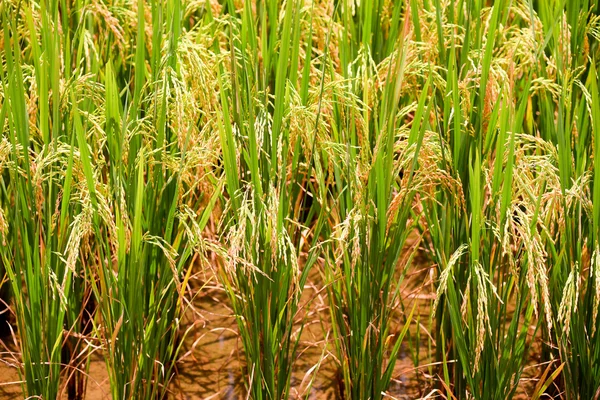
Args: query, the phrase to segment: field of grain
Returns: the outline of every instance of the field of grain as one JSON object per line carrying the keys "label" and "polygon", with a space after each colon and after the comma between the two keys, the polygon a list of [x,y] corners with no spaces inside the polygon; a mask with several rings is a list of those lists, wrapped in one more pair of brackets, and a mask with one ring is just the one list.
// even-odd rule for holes
{"label": "field of grain", "polygon": [[322,399],[361,400],[406,399],[490,400],[525,399],[600,400],[600,4],[595,0],[0,0],[0,399],[250,399],[255,400]]}

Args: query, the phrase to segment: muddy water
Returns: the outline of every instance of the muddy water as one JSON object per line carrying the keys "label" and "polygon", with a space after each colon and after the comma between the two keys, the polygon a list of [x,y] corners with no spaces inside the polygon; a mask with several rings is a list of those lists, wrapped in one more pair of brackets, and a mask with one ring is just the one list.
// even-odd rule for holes
{"label": "muddy water", "polygon": [[[235,320],[227,306],[228,301],[223,291],[217,287],[205,291],[197,299],[197,309],[201,311],[205,326],[195,330],[186,338],[187,352],[178,364],[178,373],[173,383],[175,398],[182,399],[214,398],[219,399],[245,399],[244,383],[247,379],[243,366],[241,342],[238,338]],[[298,355],[296,359],[291,383],[292,389],[292,398],[329,399],[339,399],[340,381],[332,343],[326,340],[329,329],[329,313],[327,308],[325,294],[322,290],[319,271],[315,269],[311,274],[308,284],[303,293],[301,311],[306,314],[303,321],[298,321],[297,330],[303,322],[303,327]],[[409,349],[405,348],[395,368],[396,376],[389,393],[396,398],[413,399],[419,397],[420,391],[413,383],[415,373],[412,359],[409,355]],[[424,314],[429,310],[422,306]],[[312,379],[312,385],[309,392],[308,387]]]}
{"label": "muddy water", "polygon": [[[176,397],[182,399],[211,398],[220,399],[244,399],[244,383],[247,379],[245,374],[241,343],[238,337],[236,323],[228,306],[227,297],[220,288],[207,289],[197,301],[205,324],[203,328],[194,330],[186,340],[188,352],[178,364],[178,374],[173,383],[177,390]],[[326,311],[323,307],[324,300],[315,287],[310,284],[303,296],[304,308],[309,310],[304,322],[299,351],[295,365],[295,372],[292,378],[292,398],[297,397],[305,391],[311,376],[306,377],[306,373],[324,358],[318,371],[314,376],[310,398],[319,399],[336,398],[337,385],[335,364],[331,355],[323,355],[324,341],[323,329],[320,322],[321,314]]]}
{"label": "muddy water", "polygon": [[11,356],[5,353],[2,353],[0,363],[0,399],[17,399],[21,397],[20,377],[14,364],[10,360]]}

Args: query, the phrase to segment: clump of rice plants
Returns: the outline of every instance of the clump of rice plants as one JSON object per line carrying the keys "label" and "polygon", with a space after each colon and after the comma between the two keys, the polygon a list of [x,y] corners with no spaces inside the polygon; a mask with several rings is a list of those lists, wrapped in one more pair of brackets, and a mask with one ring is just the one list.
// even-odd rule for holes
{"label": "clump of rice plants", "polygon": [[[443,32],[455,23],[464,27],[465,37],[444,36],[447,50],[438,55],[447,62],[445,87],[440,87],[438,99],[444,110],[437,127],[443,147],[438,154],[439,166],[461,185],[449,188],[441,182],[437,197],[427,201],[426,215],[431,251],[440,269],[437,305],[438,338],[448,344],[438,349],[447,394],[468,392],[476,398],[512,398],[517,391],[534,335],[541,328],[547,340],[563,342],[561,361],[570,364],[573,356],[555,322],[563,320],[575,303],[565,300],[560,308],[556,302],[554,285],[562,286],[566,278],[572,289],[563,289],[571,299],[580,290],[573,290],[582,260],[569,262],[568,253],[583,254],[582,248],[558,234],[566,228],[566,235],[574,234],[575,225],[586,231],[576,214],[566,218],[569,208],[580,213],[585,209],[587,176],[592,169],[576,160],[573,155],[587,150],[566,136],[566,108],[571,109],[571,101],[561,100],[560,96],[571,96],[573,91],[563,84],[564,92],[557,91],[560,75],[546,76],[553,66],[564,62],[565,35],[556,23],[565,17],[562,8],[533,10],[533,5],[496,3],[489,7],[477,2],[462,12],[463,3],[451,2],[451,8],[437,18],[437,31]],[[531,395],[537,399],[555,380],[563,367],[553,359]],[[580,116],[574,126],[583,141],[589,140],[589,117],[583,114],[584,94],[574,104]],[[566,8],[575,25],[582,25],[589,7],[581,3]],[[572,86],[585,91],[585,82],[569,66],[563,70]],[[570,394],[581,390],[578,378],[560,382]],[[469,16],[485,14],[485,26]],[[459,361],[448,369],[447,358]],[[552,56],[543,54],[549,42]],[[579,175],[571,175],[573,161]],[[594,331],[580,325],[579,332]],[[417,16],[414,21],[432,23]],[[527,331],[531,324],[537,328],[532,332]],[[586,281],[592,286],[593,275]],[[477,68],[468,73],[469,65]]]}
{"label": "clump of rice plants", "polygon": [[[509,85],[511,77],[498,70],[495,63],[504,55],[503,50],[494,51],[501,21],[508,21],[507,9],[499,2],[488,9],[486,29],[474,24],[455,8],[449,17],[466,26],[465,32],[475,32],[474,38],[484,35],[486,41],[472,42],[479,52],[471,55],[465,47],[458,48],[455,37],[448,38],[449,50],[441,54],[449,66],[445,72],[446,82],[439,87],[439,102],[443,117],[434,126],[440,141],[435,151],[441,180],[435,193],[424,202],[430,249],[439,269],[439,281],[434,309],[438,326],[438,340],[445,343],[437,349],[447,394],[469,392],[475,398],[511,398],[515,393],[528,356],[531,343],[528,330],[538,316],[550,324],[547,277],[543,264],[545,260],[544,243],[538,231],[545,226],[539,221],[540,195],[528,169],[527,152],[521,153],[516,149],[517,136],[521,129],[530,85],[528,76],[518,85]],[[465,62],[478,62],[477,85],[467,87],[463,95],[460,86],[462,76]],[[460,104],[460,95],[473,99],[470,103]],[[444,30],[444,22],[437,19],[437,30]],[[448,366],[447,359],[456,359],[456,364]],[[475,7],[467,12],[479,13],[481,9]],[[462,58],[466,51],[473,60]],[[483,378],[487,382],[484,387],[479,384]],[[462,7],[454,2],[451,7]]]}
{"label": "clump of rice plants", "polygon": [[[75,292],[73,288],[81,284],[82,269],[78,259],[79,246],[86,235],[86,211],[75,199],[87,196],[86,189],[78,185],[82,170],[80,153],[74,144],[74,133],[71,129],[70,108],[65,109],[58,96],[61,89],[58,77],[50,73],[49,65],[58,65],[58,55],[49,48],[59,48],[58,33],[49,27],[57,21],[56,9],[49,10],[43,17],[39,33],[33,29],[33,9],[27,5],[20,9],[11,3],[4,3],[0,9],[3,31],[3,61],[1,71],[3,99],[1,117],[3,127],[1,164],[2,172],[2,244],[1,248],[2,263],[8,274],[19,335],[22,366],[19,372],[22,377],[24,395],[45,398],[59,398],[62,365],[70,366],[71,361],[63,356],[63,345],[81,330],[79,319],[84,296],[81,291]],[[69,378],[77,377],[77,371],[65,371]],[[22,41],[28,44],[24,55],[21,50]],[[38,33],[43,40],[41,44],[36,41]],[[69,358],[76,355],[66,353]]]}
{"label": "clump of rice plants", "polygon": [[[176,74],[178,37],[172,37],[167,44],[171,49],[163,61],[153,60],[153,79],[147,86],[156,89],[146,96],[143,87],[146,81],[146,48],[144,25],[144,3],[139,1],[133,92],[122,88],[128,67],[102,53],[105,68],[101,73],[86,52],[76,52],[81,61],[66,92],[60,85],[60,79],[70,79],[57,67],[54,73],[50,63],[60,63],[50,49],[59,48],[58,32],[43,25],[40,33],[35,30],[30,8],[22,12],[30,23],[32,38],[41,33],[49,48],[40,51],[33,39],[30,57],[42,56],[35,69],[25,69],[18,46],[21,34],[14,20],[10,29],[5,9],[3,17],[8,72],[3,75],[4,93],[11,94],[3,108],[9,122],[4,168],[10,172],[9,187],[3,192],[18,194],[6,196],[11,224],[9,243],[3,250],[3,263],[7,265],[16,303],[26,395],[59,398],[62,365],[71,363],[64,355],[89,354],[89,347],[69,347],[70,334],[86,334],[88,340],[99,340],[105,356],[113,398],[162,398],[167,392],[177,346],[175,340],[183,304],[183,291],[192,253],[203,248],[202,232],[216,199],[209,199],[191,175],[201,175],[214,159],[210,142],[178,107],[191,103],[197,94],[185,80],[187,73]],[[168,2],[165,22],[158,5],[151,6],[155,48],[160,48],[163,26],[179,25],[182,11],[178,2]],[[85,292],[91,291],[98,308],[89,315],[94,330],[81,331]],[[78,374],[85,374],[86,358],[63,372],[69,382]],[[59,13],[55,6],[52,10],[41,10],[44,23],[58,23]],[[52,77],[53,119],[49,120],[48,76]],[[31,106],[39,108],[38,125],[30,125]],[[68,386],[68,397],[84,396],[82,388]],[[119,21],[111,20],[113,32],[119,32]],[[83,9],[83,20],[94,14]],[[24,71],[36,74],[25,79]]]}
{"label": "clump of rice plants", "polygon": [[[184,304],[182,298],[192,265],[189,261],[194,250],[204,251],[202,232],[216,198],[208,198],[191,174],[201,176],[213,160],[211,143],[183,110],[193,109],[198,94],[178,69],[192,68],[188,60],[179,61],[180,42],[189,45],[188,32],[180,29],[163,41],[163,32],[179,25],[183,11],[179,2],[166,2],[166,14],[162,14],[158,4],[151,6],[154,49],[164,45],[170,49],[162,60],[154,60],[151,56],[152,68],[151,80],[146,81],[146,36],[144,29],[143,2],[138,2],[138,32],[136,37],[133,93],[128,93],[132,103],[123,100],[117,81],[120,75],[109,60],[104,74],[105,103],[103,119],[104,149],[93,149],[97,153],[108,151],[108,160],[94,160],[87,151],[86,181],[91,195],[91,222],[98,242],[89,261],[88,271],[101,317],[94,329],[104,348],[113,398],[163,398],[168,393],[168,385],[173,373],[173,360],[179,347],[176,337]],[[79,130],[78,137],[80,147],[86,145],[84,132]],[[80,130],[83,123],[76,118],[75,127]]]}
{"label": "clump of rice plants", "polygon": [[556,169],[555,202],[557,214],[552,223],[553,240],[548,243],[550,278],[550,300],[555,317],[554,330],[551,337],[553,345],[550,358],[559,359],[562,364],[563,389],[567,399],[596,398],[600,395],[600,370],[597,363],[600,338],[598,331],[598,300],[600,293],[598,268],[599,198],[598,172],[599,148],[598,77],[597,70],[598,50],[597,43],[590,44],[590,37],[598,37],[598,16],[592,14],[588,20],[588,6],[582,2],[574,2],[558,12],[549,8],[541,15],[545,21],[549,21],[553,12],[558,15],[559,22],[550,39],[552,52],[557,61],[556,80],[561,83],[554,104],[546,99],[539,104],[540,113],[556,112],[556,118],[541,118],[539,124],[540,135],[557,147],[554,164]]}
{"label": "clump of rice plants", "polygon": [[[417,116],[423,115],[427,106],[425,100],[429,94],[427,86],[423,89],[419,103],[402,109],[398,107],[398,88],[401,83],[404,59],[403,48],[387,59],[389,70],[400,71],[396,77],[387,79],[381,90],[375,86],[379,71],[372,67],[371,55],[367,48],[355,61],[357,75],[335,93],[334,118],[329,122],[337,133],[328,145],[327,158],[334,168],[330,186],[322,189],[329,192],[329,202],[331,210],[328,251],[325,268],[336,354],[341,366],[344,391],[343,396],[350,399],[381,399],[390,384],[403,338],[410,324],[410,315],[399,328],[393,323],[400,299],[399,288],[403,275],[407,272],[416,247],[405,252],[406,242],[418,217],[418,211],[413,210],[413,201],[422,183],[416,173],[418,166],[417,158],[424,134],[424,128],[416,117],[409,131],[400,123],[409,111],[414,111]],[[371,131],[381,129],[378,135]]]}
{"label": "clump of rice plants", "polygon": [[307,120],[300,120],[291,113],[310,106],[308,97],[311,47],[305,48],[304,73],[299,75],[300,37],[308,34],[301,23],[309,14],[300,1],[274,2],[254,8],[246,1],[238,20],[232,18],[238,11],[229,9],[228,44],[230,60],[220,62],[221,109],[218,118],[227,195],[227,207],[222,224],[227,252],[219,274],[233,307],[243,346],[246,363],[245,382],[250,397],[254,399],[282,399],[290,396],[290,381],[300,333],[295,327],[301,294],[311,268],[317,260],[318,248],[315,244],[323,222],[318,202],[306,198],[316,195],[310,175],[313,163],[310,151],[303,148],[315,140],[318,118],[306,112]]}

